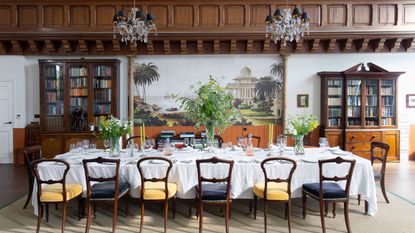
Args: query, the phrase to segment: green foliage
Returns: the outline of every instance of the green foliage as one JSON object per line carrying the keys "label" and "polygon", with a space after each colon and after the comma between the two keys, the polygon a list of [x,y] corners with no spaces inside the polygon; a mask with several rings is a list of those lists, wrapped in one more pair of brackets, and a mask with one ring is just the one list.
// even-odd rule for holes
{"label": "green foliage", "polygon": [[209,82],[201,86],[197,89],[190,87],[193,92],[193,97],[181,97],[177,95],[173,96],[173,99],[180,103],[186,118],[192,120],[195,124],[197,130],[200,126],[205,125],[213,126],[213,128],[218,128],[221,133],[226,128],[230,126],[239,115],[238,110],[232,105],[233,98],[232,94],[218,84],[218,81],[210,76],[209,78]]}
{"label": "green foliage", "polygon": [[123,122],[120,120],[110,115],[108,118],[104,116],[101,116],[100,119],[99,127],[101,135],[100,138],[105,139],[113,139],[120,138],[125,133],[131,133],[132,123],[131,121]]}
{"label": "green foliage", "polygon": [[299,114],[294,116],[294,117],[290,116],[288,120],[288,125],[286,130],[287,130],[289,134],[296,135],[306,135],[316,128],[317,128],[318,124],[318,120],[317,120],[316,116],[312,115],[313,114],[307,115],[304,112],[303,114]]}

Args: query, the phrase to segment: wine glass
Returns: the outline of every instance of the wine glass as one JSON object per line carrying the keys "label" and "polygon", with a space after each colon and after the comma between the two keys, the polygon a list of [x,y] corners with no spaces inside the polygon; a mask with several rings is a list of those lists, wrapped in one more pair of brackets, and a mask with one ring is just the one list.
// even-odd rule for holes
{"label": "wine glass", "polygon": [[110,143],[109,139],[105,139],[104,142],[104,146],[105,150],[109,150],[108,149],[110,145]]}
{"label": "wine glass", "polygon": [[238,139],[238,143],[237,141],[239,147],[243,148],[244,146],[244,138],[243,137],[239,137]]}
{"label": "wine glass", "polygon": [[323,148],[323,152],[325,152],[329,146],[329,144],[327,138],[323,137],[320,137],[319,140],[319,144],[320,148]]}
{"label": "wine glass", "polygon": [[187,147],[189,145],[190,141],[190,139],[188,138],[184,138],[184,146]]}
{"label": "wine glass", "polygon": [[195,138],[190,138],[190,142],[189,143],[191,147],[194,147],[195,145]]}

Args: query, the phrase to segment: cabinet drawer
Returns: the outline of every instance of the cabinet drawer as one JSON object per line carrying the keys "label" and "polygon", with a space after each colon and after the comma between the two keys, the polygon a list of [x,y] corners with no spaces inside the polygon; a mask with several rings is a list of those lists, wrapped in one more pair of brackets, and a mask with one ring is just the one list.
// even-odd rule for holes
{"label": "cabinet drawer", "polygon": [[353,154],[358,156],[369,160],[370,158],[370,151],[352,151]]}
{"label": "cabinet drawer", "polygon": [[382,132],[374,132],[369,131],[367,132],[346,132],[346,142],[350,143],[355,142],[364,142],[368,143],[375,140],[377,141],[381,141],[382,139]]}
{"label": "cabinet drawer", "polygon": [[370,154],[370,143],[361,142],[359,143],[346,143],[346,147],[345,148],[346,150],[351,152],[358,151],[368,151]]}

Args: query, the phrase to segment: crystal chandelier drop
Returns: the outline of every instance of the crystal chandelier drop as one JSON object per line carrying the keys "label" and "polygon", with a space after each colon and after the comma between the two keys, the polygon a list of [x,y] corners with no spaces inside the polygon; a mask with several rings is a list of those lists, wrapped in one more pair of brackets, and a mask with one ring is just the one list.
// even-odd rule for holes
{"label": "crystal chandelier drop", "polygon": [[135,0],[134,2],[134,7],[130,11],[129,15],[126,17],[123,11],[121,10],[113,17],[114,32],[113,36],[116,40],[117,34],[121,38],[121,42],[125,42],[127,44],[132,43],[137,47],[137,40],[142,42],[147,43],[148,39],[148,35],[151,30],[156,30],[156,26],[153,21],[157,18],[155,16],[149,13],[146,15],[139,10],[135,6]]}
{"label": "crystal chandelier drop", "polygon": [[291,8],[288,8],[288,0],[287,0],[286,4],[287,6],[282,13],[280,9],[276,9],[274,15],[267,15],[265,22],[267,23],[266,30],[266,38],[270,34],[272,40],[276,43],[281,40],[285,47],[287,41],[292,42],[293,40],[298,41],[304,36],[304,32],[309,31],[309,22],[310,18],[306,12],[301,13],[299,9],[296,6],[293,10],[291,14]]}

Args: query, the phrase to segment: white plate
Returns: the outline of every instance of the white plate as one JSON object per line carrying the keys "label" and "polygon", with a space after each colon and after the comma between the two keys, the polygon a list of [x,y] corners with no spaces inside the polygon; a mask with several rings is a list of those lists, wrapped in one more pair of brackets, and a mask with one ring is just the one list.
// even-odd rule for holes
{"label": "white plate", "polygon": [[182,160],[179,162],[184,163],[190,163],[194,160]]}
{"label": "white plate", "polygon": [[333,154],[340,155],[347,155],[351,153],[347,151],[337,150],[336,151],[332,151]]}

